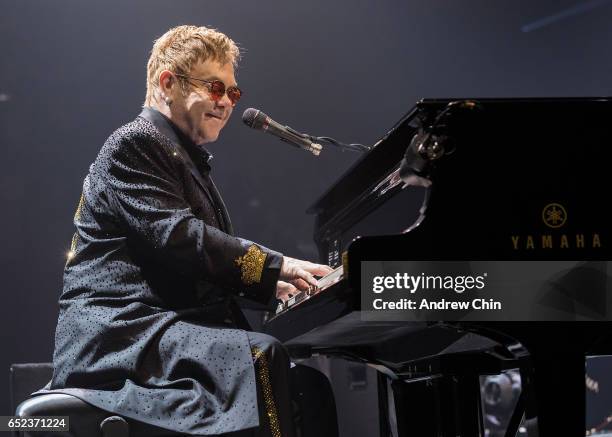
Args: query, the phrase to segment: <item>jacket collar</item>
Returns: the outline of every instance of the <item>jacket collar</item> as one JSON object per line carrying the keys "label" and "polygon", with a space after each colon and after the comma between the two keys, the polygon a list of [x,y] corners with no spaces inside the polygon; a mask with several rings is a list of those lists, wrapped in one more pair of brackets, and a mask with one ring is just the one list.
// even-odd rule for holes
{"label": "jacket collar", "polygon": [[196,144],[175,125],[172,121],[159,111],[151,107],[144,107],[139,116],[151,122],[160,132],[174,143],[182,145],[189,154],[198,167],[203,166],[206,172],[210,171],[210,165],[209,163],[213,156],[208,150],[201,145]]}

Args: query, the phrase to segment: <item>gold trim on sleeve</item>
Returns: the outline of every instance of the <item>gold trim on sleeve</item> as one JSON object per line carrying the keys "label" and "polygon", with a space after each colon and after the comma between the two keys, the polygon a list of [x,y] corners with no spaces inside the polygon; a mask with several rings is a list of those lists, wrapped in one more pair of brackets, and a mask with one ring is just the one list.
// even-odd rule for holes
{"label": "gold trim on sleeve", "polygon": [[257,376],[261,385],[266,409],[266,415],[268,418],[271,434],[274,437],[282,437],[279,422],[278,415],[274,399],[271,385],[268,365],[266,356],[264,352],[258,348],[252,348],[252,353],[254,361],[256,361],[257,372]]}
{"label": "gold trim on sleeve", "polygon": [[253,243],[248,249],[246,253],[235,260],[236,265],[241,268],[241,277],[242,281],[245,285],[249,285],[261,282],[261,278],[265,262],[267,255],[257,246]]}

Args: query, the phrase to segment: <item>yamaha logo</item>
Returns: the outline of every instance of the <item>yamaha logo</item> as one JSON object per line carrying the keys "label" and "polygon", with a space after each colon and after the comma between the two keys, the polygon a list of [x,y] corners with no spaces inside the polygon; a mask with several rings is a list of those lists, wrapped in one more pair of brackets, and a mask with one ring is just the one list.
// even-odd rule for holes
{"label": "yamaha logo", "polygon": [[542,218],[544,222],[548,227],[553,228],[558,228],[562,227],[565,223],[567,219],[567,213],[564,207],[557,203],[551,203],[546,205],[542,211]]}
{"label": "yamaha logo", "polygon": [[574,233],[567,233],[567,230],[560,229],[566,224],[568,216],[565,207],[558,203],[549,203],[541,210],[541,218],[545,225],[550,229],[543,233],[516,234],[511,236],[511,242],[514,250],[543,250],[586,249],[598,249],[602,247],[602,243],[600,234],[589,229],[585,230],[580,229]]}

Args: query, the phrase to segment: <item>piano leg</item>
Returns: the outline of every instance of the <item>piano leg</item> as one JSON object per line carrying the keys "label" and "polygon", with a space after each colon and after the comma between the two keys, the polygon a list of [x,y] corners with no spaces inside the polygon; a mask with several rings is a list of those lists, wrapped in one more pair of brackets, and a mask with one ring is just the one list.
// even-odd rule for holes
{"label": "piano leg", "polygon": [[469,436],[484,436],[480,391],[480,377],[477,375],[464,376],[454,377],[452,383],[455,393],[454,399],[456,403],[456,408],[457,416],[455,420],[458,432],[454,435]]}
{"label": "piano leg", "polygon": [[392,437],[391,427],[389,422],[390,418],[389,419],[388,384],[388,378],[382,372],[377,372],[377,383],[379,420],[379,437]]}
{"label": "piano leg", "polygon": [[395,380],[391,385],[393,394],[397,431],[399,437],[411,436],[436,437],[441,435],[446,436],[451,434],[441,433],[448,426],[444,421],[444,398],[442,394],[443,388],[438,380],[426,380],[408,382],[401,380]]}
{"label": "piano leg", "polygon": [[534,357],[535,370],[535,395],[537,403],[538,428],[541,436],[574,436],[585,435],[585,356],[583,351],[573,349],[568,350],[556,349],[547,356],[542,354]]}
{"label": "piano leg", "polygon": [[[482,411],[480,401],[480,381],[478,376],[463,377],[451,376],[436,376],[430,378],[414,380],[396,380],[391,383],[393,406],[397,436],[402,437],[416,436],[423,437],[435,437],[480,436],[484,435],[483,430]],[[381,416],[381,436],[390,436],[389,413],[389,406],[387,400],[387,378],[379,374],[379,397]]]}

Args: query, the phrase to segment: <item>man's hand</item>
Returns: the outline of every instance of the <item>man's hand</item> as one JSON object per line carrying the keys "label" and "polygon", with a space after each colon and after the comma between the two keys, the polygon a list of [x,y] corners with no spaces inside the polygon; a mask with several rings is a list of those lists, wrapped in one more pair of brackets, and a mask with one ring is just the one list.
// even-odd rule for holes
{"label": "man's hand", "polygon": [[293,285],[287,282],[282,281],[278,281],[276,289],[276,298],[284,302],[291,298],[295,294],[299,293],[299,290]]}
{"label": "man's hand", "polygon": [[284,256],[277,287],[276,296],[283,301],[289,298],[289,295],[295,294],[300,290],[305,291],[312,287],[316,287],[317,283],[315,276],[324,276],[334,270],[330,266],[312,263],[307,261],[291,258]]}

